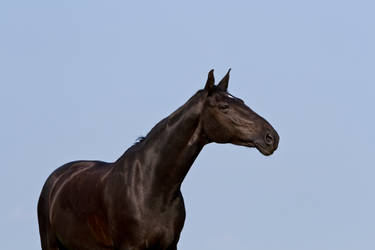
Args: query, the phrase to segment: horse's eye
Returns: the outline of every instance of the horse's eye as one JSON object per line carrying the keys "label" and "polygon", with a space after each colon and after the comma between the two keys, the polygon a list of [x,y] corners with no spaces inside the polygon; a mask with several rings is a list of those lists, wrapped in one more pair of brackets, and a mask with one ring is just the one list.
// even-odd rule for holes
{"label": "horse's eye", "polygon": [[225,110],[229,108],[229,105],[227,104],[219,104],[218,108],[221,110]]}

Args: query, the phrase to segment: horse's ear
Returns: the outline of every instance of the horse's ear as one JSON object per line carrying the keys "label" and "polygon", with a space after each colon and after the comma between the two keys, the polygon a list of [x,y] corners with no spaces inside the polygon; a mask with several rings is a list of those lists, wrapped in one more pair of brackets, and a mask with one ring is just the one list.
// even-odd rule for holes
{"label": "horse's ear", "polygon": [[229,76],[231,69],[230,67],[227,73],[219,83],[218,86],[221,90],[226,91],[227,91],[229,79]]}
{"label": "horse's ear", "polygon": [[207,81],[204,89],[210,91],[214,85],[215,81],[214,76],[214,71],[213,69],[209,71]]}

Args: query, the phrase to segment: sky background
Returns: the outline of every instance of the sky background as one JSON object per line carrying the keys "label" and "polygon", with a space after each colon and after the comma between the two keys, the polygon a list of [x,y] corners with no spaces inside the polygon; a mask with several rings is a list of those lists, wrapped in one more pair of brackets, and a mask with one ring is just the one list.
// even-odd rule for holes
{"label": "sky background", "polygon": [[362,250],[375,249],[375,129],[375,18],[373,1],[334,1],[330,0],[300,1],[92,1],[1,1],[0,6],[0,150],[2,162],[0,180],[0,236],[2,249],[40,249],[36,211],[37,201],[44,181],[55,168],[69,161],[83,159],[116,160],[139,136],[144,135],[160,120],[175,110],[205,84],[207,73],[213,67],[218,80],[232,67],[229,91],[269,121],[280,134],[279,149],[270,157],[263,156],[257,150],[231,145],[210,144],[203,149],[185,180],[182,189],[186,205],[187,215],[178,250],[200,249],[211,250],[244,249],[269,250]]}

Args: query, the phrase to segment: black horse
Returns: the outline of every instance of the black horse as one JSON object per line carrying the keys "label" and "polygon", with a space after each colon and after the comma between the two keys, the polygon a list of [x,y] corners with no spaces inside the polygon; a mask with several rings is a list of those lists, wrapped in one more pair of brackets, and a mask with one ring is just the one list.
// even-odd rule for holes
{"label": "black horse", "polygon": [[42,190],[38,204],[38,218],[42,249],[47,250],[57,249],[92,250],[99,249],[140,250],[145,249],[176,250],[180,234],[184,224],[185,216],[184,203],[180,188],[184,178],[204,145],[213,142],[234,144],[257,148],[263,155],[270,155],[276,150],[279,140],[278,134],[269,123],[246,106],[242,100],[231,95],[227,91],[230,69],[218,85],[214,84],[213,70],[211,70],[204,88],[191,97],[185,104],[160,122],[141,140],[132,146],[114,163],[95,161],[77,161],[65,164],[53,172],[48,178]]}

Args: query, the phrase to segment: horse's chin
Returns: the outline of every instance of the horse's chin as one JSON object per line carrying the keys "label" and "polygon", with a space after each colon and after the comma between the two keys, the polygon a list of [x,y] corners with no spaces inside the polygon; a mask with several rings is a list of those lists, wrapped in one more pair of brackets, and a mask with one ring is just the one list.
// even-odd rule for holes
{"label": "horse's chin", "polygon": [[254,147],[261,153],[266,156],[272,155],[274,151],[274,150],[264,147],[259,143],[256,143],[252,141],[240,140],[242,141],[234,142],[234,144],[251,148],[255,148]]}
{"label": "horse's chin", "polygon": [[237,141],[233,141],[232,143],[236,145],[243,146],[251,148],[255,148],[261,153],[266,156],[273,154],[274,150],[264,147],[259,143],[254,142],[250,140],[239,140]]}
{"label": "horse's chin", "polygon": [[269,156],[273,154],[274,150],[271,150],[262,146],[261,144],[255,143],[255,146],[258,150],[260,152],[264,155],[267,156]]}

